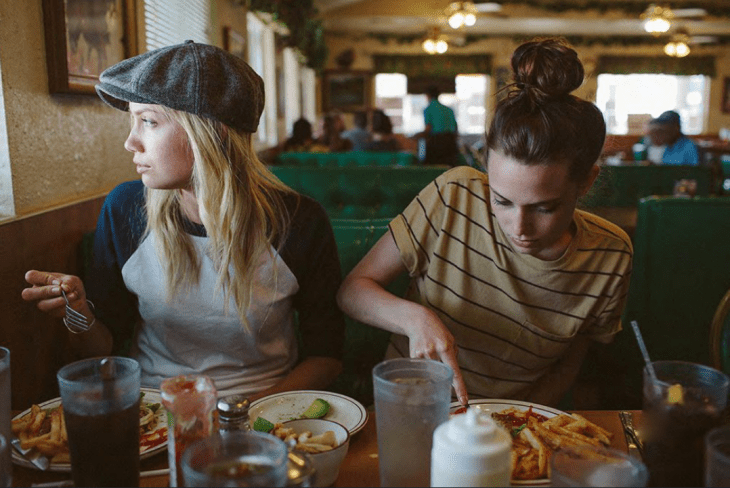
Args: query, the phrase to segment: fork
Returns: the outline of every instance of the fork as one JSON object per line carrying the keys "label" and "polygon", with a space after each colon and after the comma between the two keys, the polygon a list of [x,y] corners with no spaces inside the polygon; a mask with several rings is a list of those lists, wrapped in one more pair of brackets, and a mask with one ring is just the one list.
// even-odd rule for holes
{"label": "fork", "polygon": [[61,287],[61,292],[66,303],[65,310],[66,314],[63,321],[69,331],[75,334],[79,334],[88,331],[90,327],[88,320],[85,316],[71,307],[69,302],[63,289]]}

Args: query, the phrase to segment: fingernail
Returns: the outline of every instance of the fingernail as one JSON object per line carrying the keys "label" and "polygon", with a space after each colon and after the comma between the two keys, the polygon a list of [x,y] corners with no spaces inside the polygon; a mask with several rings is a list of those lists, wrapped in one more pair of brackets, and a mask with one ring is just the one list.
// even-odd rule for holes
{"label": "fingernail", "polygon": [[60,293],[60,287],[53,287],[52,290],[53,293]]}
{"label": "fingernail", "polygon": [[52,284],[55,285],[61,285],[60,280],[59,280],[56,279],[52,281]]}

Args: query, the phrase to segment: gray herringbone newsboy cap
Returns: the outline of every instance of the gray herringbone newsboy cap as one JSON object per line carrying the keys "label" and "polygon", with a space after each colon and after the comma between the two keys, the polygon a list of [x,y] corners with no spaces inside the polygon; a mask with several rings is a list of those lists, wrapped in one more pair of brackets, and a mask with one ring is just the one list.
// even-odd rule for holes
{"label": "gray herringbone newsboy cap", "polygon": [[110,67],[101,73],[96,89],[100,97],[109,105],[120,110],[128,110],[128,102],[162,105],[222,122],[230,127],[252,133],[256,131],[264,106],[264,87],[262,78],[242,59],[214,46],[196,43],[189,40],[181,44],[160,48],[122,61]]}

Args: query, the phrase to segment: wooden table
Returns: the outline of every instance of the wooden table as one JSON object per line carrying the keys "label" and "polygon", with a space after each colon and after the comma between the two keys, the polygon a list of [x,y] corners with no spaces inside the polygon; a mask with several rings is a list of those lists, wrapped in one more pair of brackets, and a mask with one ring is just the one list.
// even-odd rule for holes
{"label": "wooden table", "polygon": [[[362,430],[351,438],[348,454],[341,467],[339,475],[333,486],[338,487],[380,486],[378,467],[376,425],[374,412],[370,411],[368,420]],[[613,433],[611,447],[627,453],[628,449],[618,415],[618,411],[612,410],[604,411],[575,411],[589,420]],[[65,473],[42,472],[14,465],[13,472],[13,486],[29,486],[33,484],[60,481],[69,479],[69,475]],[[141,471],[160,469],[167,467],[167,453],[163,452],[141,462]],[[140,487],[163,487],[168,486],[168,475],[144,477],[140,479]],[[641,411],[633,411],[636,426],[641,426]]]}

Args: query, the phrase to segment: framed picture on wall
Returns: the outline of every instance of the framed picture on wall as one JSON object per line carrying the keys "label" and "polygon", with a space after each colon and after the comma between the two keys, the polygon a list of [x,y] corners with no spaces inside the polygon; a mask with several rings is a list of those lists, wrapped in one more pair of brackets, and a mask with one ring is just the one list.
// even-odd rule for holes
{"label": "framed picture on wall", "polygon": [[325,112],[333,110],[337,110],[345,112],[351,112],[367,109],[370,101],[370,97],[372,78],[372,74],[368,71],[347,71],[329,70],[324,72],[323,83],[323,108]]}
{"label": "framed picture on wall", "polygon": [[247,59],[246,46],[246,38],[241,34],[232,28],[227,26],[224,29],[224,49],[229,52],[245,60]]}
{"label": "framed picture on wall", "polygon": [[730,77],[725,77],[723,82],[723,86],[722,101],[721,109],[723,113],[730,113]]}
{"label": "framed picture on wall", "polygon": [[94,85],[98,82],[98,76],[106,68],[126,58],[136,54],[136,31],[134,27],[133,0],[42,0],[45,34],[49,89],[50,93],[95,93]]}

